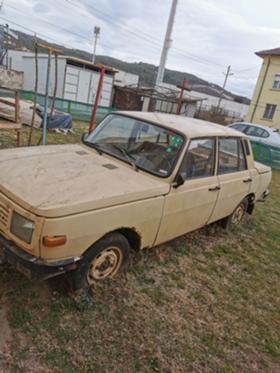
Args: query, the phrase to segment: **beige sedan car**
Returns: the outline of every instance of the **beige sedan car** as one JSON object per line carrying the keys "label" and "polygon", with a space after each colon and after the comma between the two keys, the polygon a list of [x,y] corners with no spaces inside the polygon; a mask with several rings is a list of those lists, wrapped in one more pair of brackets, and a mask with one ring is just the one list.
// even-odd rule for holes
{"label": "beige sedan car", "polygon": [[87,287],[117,273],[132,251],[150,248],[202,227],[213,222],[221,221],[223,225],[238,224],[246,213],[252,213],[256,201],[264,199],[267,195],[271,176],[271,168],[253,161],[250,143],[245,135],[230,128],[207,122],[174,115],[138,112],[119,112],[107,116],[99,126],[78,145],[60,145],[0,150],[0,252],[15,268],[31,278],[45,279],[71,271],[75,287]]}

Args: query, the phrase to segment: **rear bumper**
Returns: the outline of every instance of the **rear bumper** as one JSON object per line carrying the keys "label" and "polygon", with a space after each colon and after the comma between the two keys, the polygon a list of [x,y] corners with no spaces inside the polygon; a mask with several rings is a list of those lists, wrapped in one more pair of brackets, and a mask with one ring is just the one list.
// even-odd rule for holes
{"label": "rear bumper", "polygon": [[6,239],[0,234],[0,255],[4,257],[8,262],[20,272],[30,279],[41,280],[45,280],[49,278],[54,277],[77,268],[77,263],[81,258],[72,258],[55,262],[46,262],[41,259],[34,256],[22,250],[16,246],[13,242]]}

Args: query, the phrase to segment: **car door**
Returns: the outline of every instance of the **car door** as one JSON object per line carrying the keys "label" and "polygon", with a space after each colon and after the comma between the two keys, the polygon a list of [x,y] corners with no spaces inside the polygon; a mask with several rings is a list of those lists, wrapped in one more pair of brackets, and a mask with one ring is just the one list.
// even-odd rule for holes
{"label": "car door", "polygon": [[156,241],[157,244],[167,241],[203,226],[207,223],[212,213],[216,203],[219,189],[217,176],[215,175],[216,139],[210,137],[191,140],[187,151],[180,168],[179,173],[184,180],[184,184],[177,187],[173,187],[170,192],[165,198],[165,202],[163,216]]}
{"label": "car door", "polygon": [[245,196],[249,194],[251,180],[244,151],[243,143],[240,138],[228,137],[220,137],[218,141],[218,179],[220,190],[219,189],[218,199],[214,210],[209,222],[213,222],[230,215]]}

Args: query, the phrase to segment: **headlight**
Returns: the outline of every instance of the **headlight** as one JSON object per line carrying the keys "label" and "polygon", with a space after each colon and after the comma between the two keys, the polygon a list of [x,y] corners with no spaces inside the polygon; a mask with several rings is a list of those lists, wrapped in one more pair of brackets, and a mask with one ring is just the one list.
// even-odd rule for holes
{"label": "headlight", "polygon": [[12,234],[29,244],[31,243],[34,227],[35,226],[34,222],[27,219],[21,215],[15,212],[13,212],[10,230]]}

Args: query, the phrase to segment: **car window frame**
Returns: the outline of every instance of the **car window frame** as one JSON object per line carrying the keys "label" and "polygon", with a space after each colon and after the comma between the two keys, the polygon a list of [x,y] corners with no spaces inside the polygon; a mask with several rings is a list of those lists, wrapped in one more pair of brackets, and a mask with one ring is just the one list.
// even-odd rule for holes
{"label": "car window frame", "polygon": [[217,141],[218,137],[216,136],[203,136],[199,137],[189,138],[189,141],[186,149],[183,156],[177,173],[174,180],[176,181],[177,177],[181,174],[181,168],[185,158],[186,157],[189,150],[190,145],[192,141],[198,140],[209,139],[213,139],[214,141],[214,146],[213,144],[214,150],[214,164],[213,171],[214,171],[212,175],[200,176],[193,177],[184,179],[184,182],[187,182],[192,180],[203,179],[209,178],[217,175]]}
{"label": "car window frame", "polygon": [[[233,174],[240,172],[248,171],[249,170],[248,165],[246,151],[245,147],[242,140],[242,137],[234,136],[218,136],[217,143],[217,163],[216,168],[217,176],[219,176]],[[239,141],[240,147],[242,150],[245,164],[245,168],[241,170],[240,170],[225,172],[220,173],[219,170],[219,140],[222,139],[235,139]]]}

